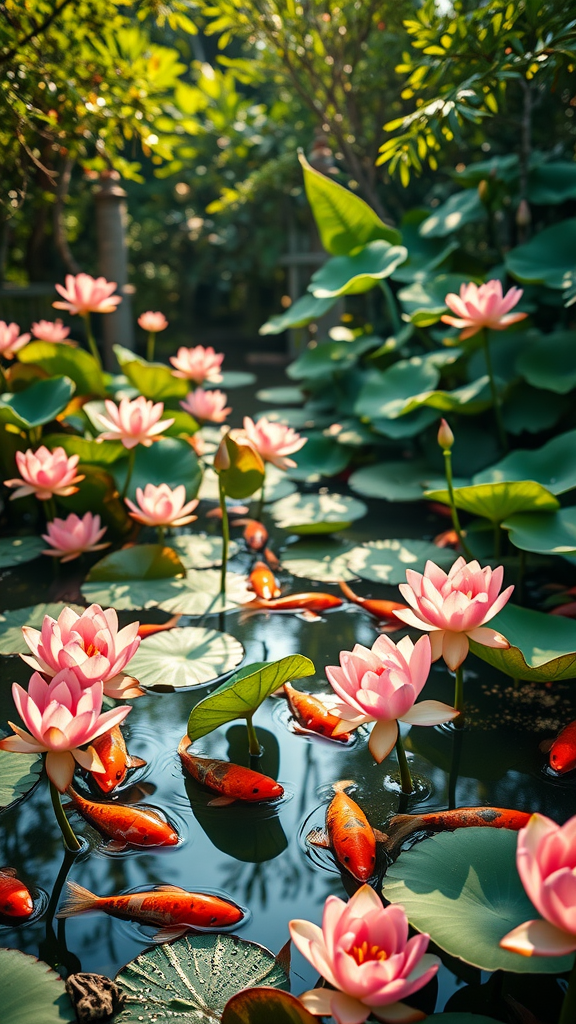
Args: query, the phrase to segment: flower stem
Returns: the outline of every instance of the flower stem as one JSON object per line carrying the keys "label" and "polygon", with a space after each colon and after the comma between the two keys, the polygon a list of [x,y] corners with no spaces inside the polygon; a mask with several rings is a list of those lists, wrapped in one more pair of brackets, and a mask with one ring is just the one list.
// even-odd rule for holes
{"label": "flower stem", "polygon": [[225,599],[226,591],[226,578],[229,543],[229,521],[226,507],[225,492],[221,474],[219,477],[219,495],[220,507],[222,514],[222,557],[221,576],[220,593]]}
{"label": "flower stem", "polygon": [[494,376],[487,330],[483,330],[481,333],[485,358],[489,379],[498,436],[502,450],[507,453],[509,449],[507,437],[502,416],[500,397],[498,393]]}
{"label": "flower stem", "polygon": [[164,545],[165,533],[165,527],[158,525],[157,528],[157,538],[160,545]]}
{"label": "flower stem", "polygon": [[255,516],[256,520],[261,520],[263,513],[265,498],[266,466],[266,462],[264,465],[264,477],[256,509]]}
{"label": "flower stem", "polygon": [[249,752],[251,756],[260,756],[261,750],[260,745],[253,722],[253,713],[246,715],[246,721],[249,744]]}
{"label": "flower stem", "polygon": [[409,766],[399,728],[395,747],[400,771],[401,783],[401,789],[403,794],[410,795],[413,791],[413,785]]}
{"label": "flower stem", "polygon": [[501,528],[499,523],[494,523],[493,529],[494,547],[494,558],[496,559],[500,558],[501,552]]}
{"label": "flower stem", "polygon": [[122,490],[121,497],[122,501],[126,498],[134,469],[136,448],[131,448],[128,453],[128,463],[126,476],[124,486]]}
{"label": "flower stem", "polygon": [[447,487],[449,494],[452,523],[462,549],[468,558],[473,558],[472,554],[465,541],[460,523],[454,495],[451,453],[451,449],[443,449]]}
{"label": "flower stem", "polygon": [[155,344],[155,332],[149,332],[148,336],[147,343],[146,357],[148,362],[152,362],[154,360]]}
{"label": "flower stem", "polygon": [[50,792],[55,815],[62,833],[63,838],[66,849],[72,853],[76,853],[81,849],[81,845],[73,831],[63,809],[62,805],[60,792],[50,779]]}
{"label": "flower stem", "polygon": [[99,352],[96,343],[91,327],[90,314],[87,313],[83,315],[84,325],[85,323],[86,338],[91,352],[98,365],[101,372],[102,370],[102,365]]}
{"label": "flower stem", "polygon": [[454,719],[454,724],[456,728],[462,728],[464,724],[464,689],[463,666],[461,663],[455,671],[455,680],[454,707],[459,713],[458,717]]}
{"label": "flower stem", "polygon": [[53,497],[45,500],[44,504],[46,519],[47,522],[51,522],[55,519],[56,515],[56,508],[55,501]]}
{"label": "flower stem", "polygon": [[572,1024],[576,1019],[576,959],[569,978],[567,991],[565,995],[558,1024]]}

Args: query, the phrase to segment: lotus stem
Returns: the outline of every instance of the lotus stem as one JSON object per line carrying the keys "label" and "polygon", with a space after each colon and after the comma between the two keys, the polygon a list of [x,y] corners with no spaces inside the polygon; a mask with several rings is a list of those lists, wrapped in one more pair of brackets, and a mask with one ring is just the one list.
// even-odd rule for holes
{"label": "lotus stem", "polygon": [[50,792],[55,815],[62,833],[65,847],[70,853],[76,853],[80,851],[81,845],[74,833],[66,816],[62,805],[60,792],[50,779]]}
{"label": "lotus stem", "polygon": [[461,730],[459,730],[453,734],[453,741],[452,758],[448,782],[448,797],[449,809],[452,810],[456,807],[457,787],[462,748],[463,734]]}
{"label": "lotus stem", "polygon": [[90,314],[86,312],[83,316],[85,326],[86,338],[91,352],[98,365],[98,367],[102,372],[102,365],[98,349],[92,330],[91,325]]}
{"label": "lotus stem", "polygon": [[56,508],[54,496],[50,498],[45,500],[44,505],[46,520],[47,522],[51,522],[55,519],[56,515]]}
{"label": "lotus stem", "polygon": [[[230,532],[228,515],[226,505],[226,496],[221,474],[219,477],[219,495],[220,507],[222,514],[222,559],[221,574],[220,593],[225,599],[226,593],[226,579]],[[249,737],[250,735],[250,727],[249,729]]]}
{"label": "lotus stem", "polygon": [[464,724],[464,685],[463,666],[461,663],[455,671],[454,707],[459,713],[458,717],[453,721],[456,728],[462,728]]}
{"label": "lotus stem", "polygon": [[156,335],[155,332],[149,332],[147,342],[146,357],[148,362],[152,362],[154,360],[155,348],[155,339]]}
{"label": "lotus stem", "polygon": [[395,746],[400,772],[402,794],[409,795],[413,792],[413,786],[411,774],[399,727]]}
{"label": "lotus stem", "polygon": [[265,498],[266,467],[266,462],[264,465],[264,476],[256,509],[255,516],[256,520],[261,520],[263,514]]}
{"label": "lotus stem", "polygon": [[498,437],[500,445],[505,454],[509,449],[507,436],[502,415],[501,404],[494,376],[487,330],[483,330],[481,333],[485,358],[489,379]]}
{"label": "lotus stem", "polygon": [[461,547],[467,557],[472,560],[473,556],[465,541],[459,518],[455,500],[453,484],[452,463],[451,449],[446,447],[443,451],[445,466],[445,474],[449,496],[451,515],[453,526],[458,538]]}
{"label": "lotus stem", "polygon": [[568,981],[568,987],[564,999],[558,1024],[572,1024],[576,1019],[576,960],[575,962]]}
{"label": "lotus stem", "polygon": [[157,526],[157,538],[160,545],[164,545],[165,533],[165,526]]}
{"label": "lotus stem", "polygon": [[124,486],[122,490],[121,497],[122,501],[126,498],[134,469],[136,449],[135,448],[131,448],[128,453],[128,463],[126,476]]}
{"label": "lotus stem", "polygon": [[253,713],[246,715],[246,721],[249,744],[249,754],[255,757],[259,757],[261,752],[261,748],[253,722]]}

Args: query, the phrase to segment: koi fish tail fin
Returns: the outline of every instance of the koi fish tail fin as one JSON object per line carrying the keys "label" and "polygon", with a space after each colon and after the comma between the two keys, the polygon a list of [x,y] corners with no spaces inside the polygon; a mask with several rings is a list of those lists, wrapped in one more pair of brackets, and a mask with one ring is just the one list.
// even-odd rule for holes
{"label": "koi fish tail fin", "polygon": [[93,909],[98,905],[100,898],[79,884],[73,881],[67,881],[68,890],[64,902],[56,917],[60,919],[66,918],[87,912]]}
{"label": "koi fish tail fin", "polygon": [[423,819],[417,815],[400,814],[393,817],[390,822],[388,828],[388,839],[386,846],[388,852],[392,853],[399,850],[402,844],[410,835],[424,827]]}
{"label": "koi fish tail fin", "polygon": [[191,740],[186,733],[179,742],[177,750],[178,754],[181,758],[186,755],[191,744]]}
{"label": "koi fish tail fin", "polygon": [[351,786],[355,785],[354,780],[341,780],[332,784],[332,788],[335,793],[344,792]]}
{"label": "koi fish tail fin", "polygon": [[359,598],[352,590],[345,581],[339,581],[339,586],[344,595],[348,598],[348,600],[354,603],[361,603]]}

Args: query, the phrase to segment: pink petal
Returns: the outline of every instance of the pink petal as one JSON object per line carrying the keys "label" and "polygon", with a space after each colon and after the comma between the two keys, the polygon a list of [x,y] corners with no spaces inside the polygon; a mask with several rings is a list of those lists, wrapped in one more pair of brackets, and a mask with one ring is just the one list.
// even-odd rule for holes
{"label": "pink petal", "polygon": [[75,761],[72,755],[69,751],[55,752],[50,750],[47,754],[45,764],[47,774],[51,780],[60,792],[65,792],[68,787],[71,783],[74,775]]}
{"label": "pink petal", "polygon": [[375,761],[379,764],[386,758],[393,748],[396,742],[398,734],[398,726],[395,720],[391,721],[379,720],[375,725],[371,733],[369,741],[369,749]]}
{"label": "pink petal", "polygon": [[507,649],[510,647],[510,643],[503,635],[489,627],[480,626],[467,631],[467,636],[474,641],[482,645],[494,648]]}
{"label": "pink petal", "polygon": [[449,668],[454,671],[460,666],[467,656],[469,649],[468,637],[463,633],[453,632],[445,630],[442,648],[442,653],[445,661]]}
{"label": "pink petal", "polygon": [[507,934],[499,943],[501,948],[526,956],[561,956],[573,952],[576,948],[576,935],[565,932],[544,920],[531,920],[522,924]]}
{"label": "pink petal", "polygon": [[411,725],[430,726],[438,725],[451,720],[458,716],[459,712],[454,708],[436,700],[425,700],[413,705],[413,706],[407,713],[402,716],[402,721]]}

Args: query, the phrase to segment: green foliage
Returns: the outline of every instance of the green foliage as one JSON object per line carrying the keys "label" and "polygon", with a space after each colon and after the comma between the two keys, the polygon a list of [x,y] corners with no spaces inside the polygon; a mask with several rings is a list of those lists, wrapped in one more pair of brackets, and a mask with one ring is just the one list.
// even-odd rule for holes
{"label": "green foliage", "polygon": [[225,444],[230,464],[228,468],[221,470],[219,474],[224,491],[228,497],[236,499],[244,499],[251,496],[263,486],[265,474],[265,466],[258,452],[248,444],[238,444],[228,433],[225,438]]}
{"label": "green foliage", "polygon": [[490,626],[502,633],[510,643],[510,648],[505,650],[486,647],[470,640],[471,651],[480,658],[512,678],[544,683],[576,678],[576,647],[573,622],[560,616],[555,616],[509,604],[490,621]]}
{"label": "green foliage", "polygon": [[330,493],[306,494],[293,493],[273,503],[270,508],[270,512],[277,526],[299,535],[337,532],[349,526],[351,522],[364,516],[367,510],[363,502],[344,495]]}
{"label": "green foliage", "polygon": [[375,283],[391,275],[398,265],[404,262],[407,256],[407,250],[401,245],[391,245],[382,239],[369,243],[358,251],[349,256],[337,256],[330,260],[313,274],[309,289],[316,298],[333,298],[346,295],[356,295],[372,289]]}
{"label": "green foliage", "polygon": [[39,537],[33,536],[25,536],[23,537],[12,537],[0,538],[0,569],[28,562],[38,557],[46,545]]}
{"label": "green foliage", "polygon": [[77,395],[92,395],[96,397],[103,397],[106,393],[102,372],[95,359],[91,354],[82,349],[56,343],[33,341],[26,346],[17,354],[21,363],[40,366],[50,376],[66,376],[74,382]]}
{"label": "green foliage", "polygon": [[[505,519],[518,512],[540,511],[545,512],[552,511],[559,507],[559,503],[553,494],[536,481],[528,480],[517,481],[513,480],[479,484],[454,488],[454,500],[456,507],[477,516],[485,517],[494,523],[500,523]],[[430,490],[425,492],[425,497],[429,500],[450,503],[447,490]]]}
{"label": "green foliage", "polygon": [[0,398],[0,421],[9,423],[24,430],[40,427],[54,420],[66,407],[75,390],[74,382],[66,376],[56,376],[49,379],[36,381],[24,390],[11,394],[5,393]]}
{"label": "green foliage", "polygon": [[47,964],[16,949],[0,949],[0,982],[2,989],[2,1015],[4,1024],[37,1024],[41,1020],[43,1024],[71,1024],[76,1021],[75,1011],[65,989],[64,982]]}
{"label": "green foliage", "polygon": [[296,997],[286,992],[279,991],[268,987],[257,987],[239,993],[227,1003],[222,1016],[222,1024],[269,1024],[272,1014],[275,1024],[315,1024],[316,1018],[309,1013]]}
{"label": "green foliage", "polygon": [[158,544],[145,544],[119,550],[107,555],[92,567],[87,577],[87,582],[111,582],[129,580],[160,580],[184,574],[184,567],[173,550]]}
{"label": "green foliage", "polygon": [[546,513],[520,512],[506,518],[502,524],[503,528],[509,530],[510,538],[514,546],[522,550],[543,554],[576,554],[576,507],[572,506],[560,509],[554,512]]}
{"label": "green foliage", "polygon": [[43,766],[42,757],[36,754],[13,753],[8,751],[0,750],[0,812],[23,800],[39,781]]}
{"label": "green foliage", "polygon": [[167,693],[204,686],[235,669],[244,657],[244,649],[241,643],[229,634],[202,627],[181,627],[144,638],[131,662],[130,672],[136,677],[143,688],[158,693]]}

